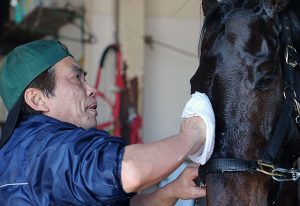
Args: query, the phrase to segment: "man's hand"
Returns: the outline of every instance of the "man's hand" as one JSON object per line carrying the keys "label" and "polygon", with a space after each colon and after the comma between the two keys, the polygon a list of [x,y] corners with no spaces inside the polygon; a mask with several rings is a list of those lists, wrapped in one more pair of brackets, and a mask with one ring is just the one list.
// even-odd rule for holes
{"label": "man's hand", "polygon": [[178,199],[193,199],[207,195],[206,194],[206,189],[204,188],[198,187],[195,182],[195,180],[198,176],[198,169],[199,165],[194,163],[188,165],[182,173],[173,182],[169,183],[166,187],[169,187],[171,196],[175,197]]}
{"label": "man's hand", "polygon": [[198,117],[191,117],[183,120],[182,125],[181,123],[180,133],[183,138],[190,138],[194,140],[194,145],[190,151],[189,155],[190,154],[193,154],[199,151],[205,140],[206,134],[206,126],[202,118]]}
{"label": "man's hand", "polygon": [[[211,156],[213,151],[214,146],[215,134],[215,118],[214,113],[211,102],[210,101],[208,97],[205,93],[195,92],[186,104],[182,113],[182,117],[185,118],[189,118],[197,116],[201,117],[204,122],[206,126],[205,135],[205,141],[203,145],[202,146],[204,147],[197,147],[200,149],[197,151],[191,150],[195,154],[191,153],[190,152],[189,159],[196,163],[205,164]],[[199,145],[195,145],[195,147],[197,146]]]}
{"label": "man's hand", "polygon": [[186,167],[184,171],[172,182],[150,194],[140,194],[135,196],[131,201],[131,206],[174,206],[179,199],[194,199],[200,197],[206,196],[206,189],[196,186],[194,181],[198,176],[198,164],[192,163]]}

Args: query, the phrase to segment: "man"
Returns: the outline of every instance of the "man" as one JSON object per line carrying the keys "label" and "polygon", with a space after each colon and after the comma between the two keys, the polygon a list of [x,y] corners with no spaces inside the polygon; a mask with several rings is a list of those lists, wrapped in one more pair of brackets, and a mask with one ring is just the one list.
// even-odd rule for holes
{"label": "man", "polygon": [[[147,144],[126,145],[122,138],[112,137],[104,131],[96,130],[97,104],[95,98],[95,90],[85,82],[85,73],[65,47],[55,40],[39,40],[18,47],[8,54],[0,73],[0,94],[9,112],[0,142],[0,201],[2,205],[129,205],[130,199],[140,190],[156,183],[167,176],[185,160],[188,155],[196,153],[205,140],[205,133],[206,127],[201,118],[197,117],[185,119],[182,124],[180,133],[162,140]],[[165,201],[165,196],[171,196],[176,199],[180,195],[164,194],[171,190],[167,187],[149,195]],[[155,200],[148,195],[134,197],[131,205],[138,205],[148,198],[150,202]],[[204,194],[203,190],[198,189],[185,196],[200,196]],[[187,179],[182,178],[176,182],[183,182]],[[196,187],[192,183],[188,183],[192,187]]]}
{"label": "man", "polygon": [[[185,169],[180,175],[180,176],[170,183],[166,185],[162,188],[160,188],[152,193],[143,195],[136,195],[132,198],[131,205],[144,206],[172,206],[180,204],[181,205],[190,205],[190,200],[200,197],[205,196],[206,192],[204,188],[197,187],[194,181],[198,175],[198,170],[199,164],[189,164]],[[186,202],[182,202],[185,200]],[[180,201],[177,200],[180,199]]]}

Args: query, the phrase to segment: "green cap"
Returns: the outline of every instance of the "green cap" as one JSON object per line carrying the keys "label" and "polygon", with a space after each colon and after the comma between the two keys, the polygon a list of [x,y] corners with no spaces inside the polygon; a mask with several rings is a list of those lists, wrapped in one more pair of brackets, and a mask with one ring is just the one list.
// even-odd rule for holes
{"label": "green cap", "polygon": [[67,56],[71,56],[67,49],[59,42],[54,40],[38,40],[17,47],[7,55],[2,68],[0,72],[0,94],[8,111],[10,111],[13,107],[16,102],[30,82],[41,73],[49,68]]}
{"label": "green cap", "polygon": [[68,56],[73,56],[68,51],[66,47],[59,42],[54,40],[37,40],[17,47],[8,54],[0,71],[0,93],[5,105],[9,112],[2,133],[0,140],[0,148],[7,142],[14,130],[18,122],[21,111],[21,107],[23,103],[23,96],[25,88],[29,85],[31,81],[44,71],[51,67],[64,58]]}

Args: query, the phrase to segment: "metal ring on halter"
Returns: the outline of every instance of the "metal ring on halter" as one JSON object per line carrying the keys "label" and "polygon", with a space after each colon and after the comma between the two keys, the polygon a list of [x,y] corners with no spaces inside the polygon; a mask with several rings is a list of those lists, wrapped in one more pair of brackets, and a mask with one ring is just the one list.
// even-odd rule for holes
{"label": "metal ring on halter", "polygon": [[299,115],[295,118],[295,121],[298,125],[300,122],[300,115]]}
{"label": "metal ring on halter", "polygon": [[285,57],[286,63],[293,67],[296,67],[297,66],[297,62],[295,59],[294,62],[289,62],[289,58],[290,54],[289,53],[289,49],[294,50],[292,51],[297,52],[295,48],[289,45],[286,47],[285,53]]}
{"label": "metal ring on halter", "polygon": [[295,109],[294,107],[295,110],[298,114],[295,119],[295,121],[298,125],[300,122],[300,103],[295,99],[293,99],[295,104]]}
{"label": "metal ring on halter", "polygon": [[289,169],[279,168],[275,168],[272,172],[277,174],[281,174],[282,175],[272,176],[272,177],[274,180],[282,182],[283,181],[298,181],[298,180],[300,177],[300,171],[294,168]]}
{"label": "metal ring on halter", "polygon": [[269,164],[262,161],[263,160],[258,160],[257,163],[259,167],[259,168],[256,169],[257,171],[265,174],[271,176],[281,176],[282,174],[275,173],[274,170],[276,169],[274,165],[273,164]]}
{"label": "metal ring on halter", "polygon": [[[287,86],[284,88],[283,95],[286,100],[286,91],[291,88],[288,86]],[[297,99],[296,93],[295,90],[292,89],[293,95],[294,93],[294,98],[292,99]]]}
{"label": "metal ring on halter", "polygon": [[300,116],[300,103],[295,99],[293,99],[293,100],[295,104],[295,109],[298,113]]}

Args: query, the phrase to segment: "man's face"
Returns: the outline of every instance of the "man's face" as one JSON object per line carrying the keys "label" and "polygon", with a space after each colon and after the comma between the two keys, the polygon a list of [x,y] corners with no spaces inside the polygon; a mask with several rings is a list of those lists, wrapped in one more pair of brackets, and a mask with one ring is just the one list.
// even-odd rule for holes
{"label": "man's face", "polygon": [[55,82],[54,95],[49,97],[48,105],[50,109],[45,114],[61,121],[71,123],[75,125],[86,129],[91,128],[96,126],[97,106],[95,95],[95,89],[85,83],[85,74],[76,61],[71,57],[66,57],[55,65],[54,73],[55,75]]}

